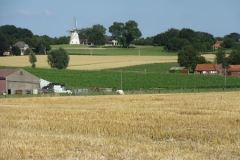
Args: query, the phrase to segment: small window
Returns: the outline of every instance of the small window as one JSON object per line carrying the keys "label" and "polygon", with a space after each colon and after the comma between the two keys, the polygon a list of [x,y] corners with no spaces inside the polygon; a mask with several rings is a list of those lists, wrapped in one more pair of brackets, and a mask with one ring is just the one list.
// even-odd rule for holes
{"label": "small window", "polygon": [[23,75],[23,71],[20,71],[20,75]]}

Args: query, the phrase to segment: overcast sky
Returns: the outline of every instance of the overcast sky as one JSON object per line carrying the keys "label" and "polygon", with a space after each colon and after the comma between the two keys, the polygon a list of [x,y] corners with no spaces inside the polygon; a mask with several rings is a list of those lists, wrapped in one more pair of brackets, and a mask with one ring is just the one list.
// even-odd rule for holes
{"label": "overcast sky", "polygon": [[[230,33],[235,32],[240,33],[240,0],[0,0],[0,26],[5,25],[13,25],[22,28],[27,28],[37,35],[47,35],[51,37],[68,36],[67,30],[74,28],[74,17],[76,17],[78,22],[77,24],[79,29],[82,28],[91,27],[95,24],[102,24],[107,30],[115,22],[121,22],[125,23],[129,20],[133,20],[137,22],[143,37],[153,36],[166,31],[171,28],[181,29],[184,28],[189,28],[195,31],[200,31],[209,33],[216,37],[220,36],[221,37]],[[108,31],[106,35],[111,35]]]}

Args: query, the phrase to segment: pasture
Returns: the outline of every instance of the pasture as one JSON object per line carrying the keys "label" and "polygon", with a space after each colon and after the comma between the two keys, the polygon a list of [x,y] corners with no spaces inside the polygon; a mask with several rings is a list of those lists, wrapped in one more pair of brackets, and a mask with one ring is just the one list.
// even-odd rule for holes
{"label": "pasture", "polygon": [[175,94],[162,94],[134,95],[88,96],[47,97],[27,98],[11,98],[1,99],[0,108],[1,108],[0,117],[0,137],[1,141],[0,146],[0,159],[107,159],[212,159],[224,160],[229,159],[240,159],[240,106],[239,102],[240,92],[230,92],[226,93]]}

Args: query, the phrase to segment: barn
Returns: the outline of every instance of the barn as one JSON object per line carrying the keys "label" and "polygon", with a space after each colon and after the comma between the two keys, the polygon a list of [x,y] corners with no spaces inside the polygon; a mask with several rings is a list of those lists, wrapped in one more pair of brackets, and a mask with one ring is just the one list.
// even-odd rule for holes
{"label": "barn", "polygon": [[40,78],[39,78],[32,74],[22,69],[0,69],[0,93],[15,94],[16,92],[25,93],[31,92],[36,89],[39,89],[40,87]]}

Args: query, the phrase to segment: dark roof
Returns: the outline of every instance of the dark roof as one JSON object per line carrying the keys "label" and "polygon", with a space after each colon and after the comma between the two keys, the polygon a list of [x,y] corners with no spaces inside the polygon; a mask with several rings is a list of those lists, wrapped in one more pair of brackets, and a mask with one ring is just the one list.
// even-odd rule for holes
{"label": "dark roof", "polygon": [[221,64],[197,64],[196,69],[195,67],[195,71],[215,71],[220,69],[221,68]]}
{"label": "dark roof", "polygon": [[24,48],[26,44],[27,46],[28,48],[28,46],[25,42],[21,41],[20,41],[16,43],[12,46],[18,46],[20,48]]}
{"label": "dark roof", "polygon": [[0,69],[0,77],[6,78],[7,76],[21,69]]}

